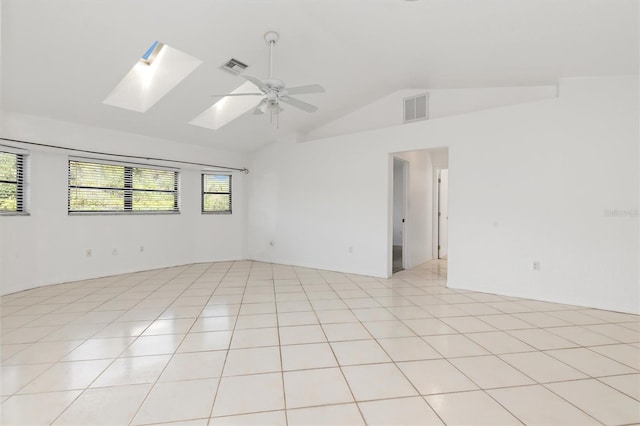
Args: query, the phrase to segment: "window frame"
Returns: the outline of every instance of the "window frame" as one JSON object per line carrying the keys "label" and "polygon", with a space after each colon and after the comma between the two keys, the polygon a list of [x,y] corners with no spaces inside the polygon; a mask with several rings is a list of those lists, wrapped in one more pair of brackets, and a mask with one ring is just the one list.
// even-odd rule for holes
{"label": "window frame", "polygon": [[[233,177],[231,173],[223,173],[201,172],[201,214],[227,215],[231,215],[233,212],[233,204],[232,187]],[[205,195],[229,195],[229,209],[224,211],[219,211],[205,210]],[[219,192],[205,191],[205,176],[223,176],[228,177],[229,181],[229,188],[228,192]]]}
{"label": "window frame", "polygon": [[[68,174],[67,185],[67,205],[68,215],[149,215],[180,214],[180,174],[178,170],[164,167],[146,164],[137,164],[125,162],[105,161],[96,159],[74,158],[69,157],[68,161],[67,174]],[[71,162],[103,166],[114,166],[123,168],[123,187],[98,186],[71,185]],[[74,189],[85,189],[108,190],[123,191],[123,206],[121,210],[71,210],[71,191]],[[169,190],[159,189],[136,189],[134,179],[134,169],[170,172],[174,173],[173,182],[173,189]],[[148,192],[156,193],[173,194],[173,206],[172,210],[134,210],[133,199],[135,193]]]}
{"label": "window frame", "polygon": [[11,181],[0,178],[0,183],[4,183],[14,185],[16,186],[15,194],[16,196],[16,210],[0,210],[0,216],[24,216],[29,215],[27,199],[27,185],[26,181],[27,175],[27,163],[28,153],[15,150],[12,149],[0,148],[0,153],[12,155],[16,156],[16,181]]}

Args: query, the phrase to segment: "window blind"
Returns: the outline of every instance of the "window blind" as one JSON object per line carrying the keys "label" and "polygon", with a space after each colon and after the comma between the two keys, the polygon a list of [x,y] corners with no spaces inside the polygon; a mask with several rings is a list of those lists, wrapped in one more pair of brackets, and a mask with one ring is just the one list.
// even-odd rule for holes
{"label": "window blind", "polygon": [[232,213],[231,175],[215,174],[202,174],[202,213],[224,213],[228,214]]}
{"label": "window blind", "polygon": [[25,155],[10,152],[0,151],[0,213],[22,213],[26,211],[25,200]]}
{"label": "window blind", "polygon": [[172,170],[156,169],[145,166],[135,166],[126,164],[98,163],[69,160],[68,177],[68,213],[81,212],[179,212],[178,197],[178,173]]}

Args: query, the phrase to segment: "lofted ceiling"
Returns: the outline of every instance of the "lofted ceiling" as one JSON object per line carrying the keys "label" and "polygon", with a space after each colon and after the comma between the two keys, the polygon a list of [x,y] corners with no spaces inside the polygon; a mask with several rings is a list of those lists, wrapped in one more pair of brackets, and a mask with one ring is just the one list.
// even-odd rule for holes
{"label": "lofted ceiling", "polygon": [[[292,132],[304,133],[340,117],[396,90],[415,88],[423,89],[554,84],[562,77],[638,74],[638,0],[154,0],[1,0],[2,109],[206,146],[247,152]],[[280,130],[270,124],[268,116],[244,115],[221,129],[211,130],[187,124],[216,101],[209,94],[230,92],[245,81],[218,68],[232,56],[250,65],[244,73],[262,78],[268,75],[268,50],[262,35],[271,29],[281,33],[275,51],[275,75],[291,86],[319,83],[325,87],[327,93],[298,96],[321,109],[312,115],[287,106],[280,118]],[[101,103],[130,69],[155,39],[202,60],[202,64],[149,110],[141,114]]]}

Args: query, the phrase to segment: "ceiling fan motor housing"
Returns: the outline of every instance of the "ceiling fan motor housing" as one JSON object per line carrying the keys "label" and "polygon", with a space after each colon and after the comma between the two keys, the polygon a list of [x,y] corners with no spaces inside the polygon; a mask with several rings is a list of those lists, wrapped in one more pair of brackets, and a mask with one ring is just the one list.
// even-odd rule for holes
{"label": "ceiling fan motor housing", "polygon": [[277,92],[281,92],[283,88],[284,90],[285,84],[282,80],[281,80],[273,78],[270,78],[262,80],[262,83],[270,89],[275,91]]}

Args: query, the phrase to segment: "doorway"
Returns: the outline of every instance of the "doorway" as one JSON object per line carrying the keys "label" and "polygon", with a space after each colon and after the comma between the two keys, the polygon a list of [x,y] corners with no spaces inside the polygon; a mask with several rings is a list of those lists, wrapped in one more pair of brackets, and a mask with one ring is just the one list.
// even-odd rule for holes
{"label": "doorway", "polygon": [[443,228],[439,233],[438,215],[438,180],[441,170],[446,170],[442,187],[442,205],[446,204],[447,209],[444,213],[444,218],[448,219],[448,148],[432,148],[427,149],[390,153],[388,160],[388,197],[387,246],[387,273],[389,277],[400,271],[416,267],[430,260],[439,260],[438,247],[438,235],[442,235],[441,248],[441,256],[448,256],[448,222],[442,222]]}
{"label": "doorway", "polygon": [[406,239],[405,230],[406,214],[407,190],[408,162],[404,160],[394,157],[393,162],[393,223],[392,266],[392,274],[405,269],[406,251]]}
{"label": "doorway", "polygon": [[448,169],[438,169],[437,192],[437,259],[447,259],[448,253]]}

